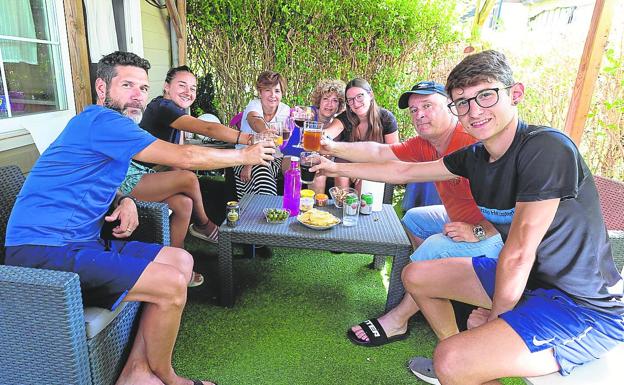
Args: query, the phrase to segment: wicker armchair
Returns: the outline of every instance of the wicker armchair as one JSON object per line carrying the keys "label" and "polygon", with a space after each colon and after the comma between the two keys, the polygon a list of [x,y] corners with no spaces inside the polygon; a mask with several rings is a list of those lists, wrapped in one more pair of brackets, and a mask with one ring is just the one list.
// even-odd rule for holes
{"label": "wicker armchair", "polygon": [[[113,312],[103,309],[83,307],[78,275],[74,273],[0,265],[0,377],[0,384],[42,384],[111,385],[115,383],[130,350],[140,305],[139,303],[128,303]],[[133,234],[134,239],[169,245],[168,209],[166,203],[138,202],[140,226]],[[7,221],[16,197],[25,179],[17,166],[0,167],[0,263],[4,262],[4,244]]]}
{"label": "wicker armchair", "polygon": [[614,258],[617,268],[622,271],[624,264],[624,183],[605,178],[595,175],[594,179],[598,192],[603,216],[608,232]]}

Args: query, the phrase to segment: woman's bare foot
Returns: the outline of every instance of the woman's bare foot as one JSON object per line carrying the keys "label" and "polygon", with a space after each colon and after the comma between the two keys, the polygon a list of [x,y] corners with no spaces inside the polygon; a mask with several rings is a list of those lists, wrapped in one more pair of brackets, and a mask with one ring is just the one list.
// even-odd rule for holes
{"label": "woman's bare foot", "polygon": [[137,384],[154,385],[166,385],[146,366],[137,365],[131,368],[125,367],[117,381],[114,385],[133,385]]}

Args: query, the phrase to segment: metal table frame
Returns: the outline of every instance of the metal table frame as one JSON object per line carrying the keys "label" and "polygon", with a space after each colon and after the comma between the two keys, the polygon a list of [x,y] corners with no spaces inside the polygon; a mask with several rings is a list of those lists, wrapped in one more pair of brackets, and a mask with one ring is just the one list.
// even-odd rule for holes
{"label": "metal table frame", "polygon": [[[284,224],[267,224],[262,209],[268,207],[281,207],[282,196],[246,195],[240,202],[240,217],[238,226],[233,228],[223,223],[220,228],[218,266],[220,298],[221,305],[230,307],[234,306],[234,282],[232,258],[232,247],[234,243],[266,245],[273,247],[282,247],[325,250],[354,253],[363,253],[376,255],[376,263],[380,260],[379,256],[391,256],[393,260],[385,310],[387,311],[395,307],[403,299],[404,290],[401,280],[401,272],[408,262],[412,247],[400,221],[391,205],[384,204],[382,211],[360,216],[358,226],[348,227],[339,224],[331,229],[322,231],[310,229],[299,223],[295,217],[291,217]],[[340,218],[340,210],[332,205],[324,208]]]}

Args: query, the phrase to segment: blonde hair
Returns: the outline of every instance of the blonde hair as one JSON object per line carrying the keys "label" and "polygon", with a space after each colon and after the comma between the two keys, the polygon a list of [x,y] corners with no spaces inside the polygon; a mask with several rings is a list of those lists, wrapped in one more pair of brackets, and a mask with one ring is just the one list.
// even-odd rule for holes
{"label": "blonde hair", "polygon": [[339,102],[338,107],[337,113],[342,112],[345,108],[346,104],[345,99],[345,92],[346,84],[341,80],[336,79],[332,80],[325,79],[320,81],[317,85],[312,94],[310,98],[311,104],[319,108],[322,97],[328,94],[332,93],[336,93]]}

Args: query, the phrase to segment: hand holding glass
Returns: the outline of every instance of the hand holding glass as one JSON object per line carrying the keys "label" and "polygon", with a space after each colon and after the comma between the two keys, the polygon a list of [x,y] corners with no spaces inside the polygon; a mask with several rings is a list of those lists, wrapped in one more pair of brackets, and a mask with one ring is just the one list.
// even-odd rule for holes
{"label": "hand holding glass", "polygon": [[320,155],[315,152],[302,152],[300,155],[301,182],[307,184],[313,183],[316,173],[314,172],[310,172],[310,168],[320,163],[321,162]]}

